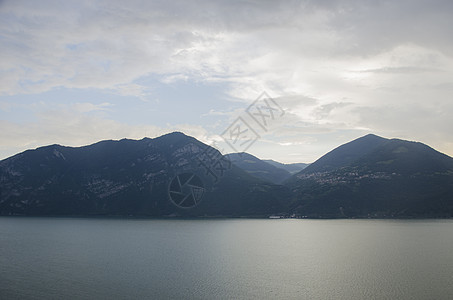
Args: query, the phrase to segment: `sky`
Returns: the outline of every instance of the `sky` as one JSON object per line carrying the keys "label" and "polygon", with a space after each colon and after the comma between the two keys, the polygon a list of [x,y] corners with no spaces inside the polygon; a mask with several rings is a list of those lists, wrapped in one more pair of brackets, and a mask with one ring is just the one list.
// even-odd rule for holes
{"label": "sky", "polygon": [[398,138],[423,142],[448,155],[453,156],[453,2],[432,0],[354,1],[344,0],[308,1],[214,1],[210,0],[178,1],[83,1],[41,1],[0,0],[0,160],[25,150],[51,144],[81,146],[108,139],[155,137],[174,131],[181,131],[217,148],[223,153],[246,151],[263,159],[273,159],[284,163],[311,162],[339,145],[369,133],[389,138]]}

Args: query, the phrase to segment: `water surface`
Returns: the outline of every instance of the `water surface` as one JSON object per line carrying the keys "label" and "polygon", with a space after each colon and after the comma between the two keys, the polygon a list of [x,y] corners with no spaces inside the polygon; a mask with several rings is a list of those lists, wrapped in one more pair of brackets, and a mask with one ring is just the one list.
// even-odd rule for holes
{"label": "water surface", "polygon": [[129,298],[230,299],[370,299],[453,299],[453,220],[414,221],[410,220],[261,220],[239,219],[211,220],[149,220],[1,217],[0,222],[0,299],[125,299]]}

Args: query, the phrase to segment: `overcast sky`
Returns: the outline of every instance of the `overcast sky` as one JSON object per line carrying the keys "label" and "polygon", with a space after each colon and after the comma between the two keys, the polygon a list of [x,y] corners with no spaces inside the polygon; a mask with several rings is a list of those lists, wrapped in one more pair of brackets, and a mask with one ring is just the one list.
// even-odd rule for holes
{"label": "overcast sky", "polygon": [[[269,158],[284,162],[312,162],[338,145],[369,133],[423,142],[442,152],[453,155],[453,1],[348,1],[344,0],[334,1],[123,1],[15,1],[0,1],[0,159],[27,149],[55,143],[73,146],[85,145],[105,139],[156,137],[170,131],[182,131],[207,143],[217,142],[217,147],[224,152],[234,151],[222,139],[222,135],[239,116],[260,136],[247,151],[261,158]],[[249,117],[246,110],[264,90],[285,113],[268,119],[265,129]]]}

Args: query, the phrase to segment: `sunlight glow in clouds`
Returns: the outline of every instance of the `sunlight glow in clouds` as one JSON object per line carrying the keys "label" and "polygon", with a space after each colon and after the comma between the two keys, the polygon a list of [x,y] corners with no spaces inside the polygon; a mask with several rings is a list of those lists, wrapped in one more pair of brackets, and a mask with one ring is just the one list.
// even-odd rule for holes
{"label": "sunlight glow in clouds", "polygon": [[270,158],[284,162],[310,162],[340,144],[370,132],[387,137],[396,137],[424,142],[445,153],[453,156],[453,100],[453,3],[449,1],[354,1],[350,0],[306,1],[63,1],[7,1],[0,2],[0,157],[4,158],[26,149],[48,144],[82,145],[106,139],[154,137],[170,131],[178,130],[194,136],[205,142],[219,141],[219,136],[263,91],[267,91],[286,111],[285,118],[276,123],[249,151],[261,158]]}

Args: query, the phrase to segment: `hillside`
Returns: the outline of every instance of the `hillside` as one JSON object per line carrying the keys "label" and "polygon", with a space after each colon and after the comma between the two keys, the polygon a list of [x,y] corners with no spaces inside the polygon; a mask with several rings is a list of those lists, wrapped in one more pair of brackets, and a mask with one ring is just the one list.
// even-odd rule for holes
{"label": "hillside", "polygon": [[424,144],[396,139],[386,139],[371,134],[343,145],[331,151],[303,170],[287,179],[283,185],[270,182],[282,182],[290,174],[247,153],[222,156],[217,150],[202,143],[192,137],[176,132],[152,139],[110,141],[102,141],[85,147],[68,147],[52,145],[24,152],[0,161],[0,215],[69,215],[174,216],[192,217],[199,216],[266,216],[272,214],[292,214],[316,218],[385,217],[453,217],[453,158],[439,152]]}
{"label": "hillside", "polygon": [[272,165],[278,168],[288,171],[291,175],[297,173],[306,168],[309,164],[303,163],[292,163],[286,164],[282,163],[272,160],[263,160],[263,161]]}
{"label": "hillside", "polygon": [[310,216],[337,217],[453,217],[453,159],[421,143],[412,142],[396,139],[385,139],[372,135],[368,135],[341,146],[326,154],[308,167],[291,178],[287,183],[295,194],[293,201],[293,211]]}
{"label": "hillside", "polygon": [[371,134],[370,134],[340,146],[326,154],[310,165],[305,168],[303,172],[307,173],[322,172],[331,171],[348,165],[372,151],[387,142],[387,139]]}
{"label": "hillside", "polygon": [[[148,215],[152,216],[255,215],[277,213],[284,207],[288,194],[284,187],[266,183],[250,175],[228,162],[217,150],[181,133],[172,133],[154,139],[107,141],[103,141],[92,145],[76,148],[53,145],[23,152],[0,162],[0,214],[51,215]],[[189,178],[187,174],[196,174],[192,181],[181,182],[179,186],[175,180],[184,181]],[[187,194],[188,198],[177,198]]]}
{"label": "hillside", "polygon": [[227,154],[226,157],[234,164],[245,171],[249,174],[253,176],[269,182],[278,184],[283,182],[291,176],[291,173],[283,169],[279,168],[260,159],[250,154],[242,152],[244,153],[235,153]]}

